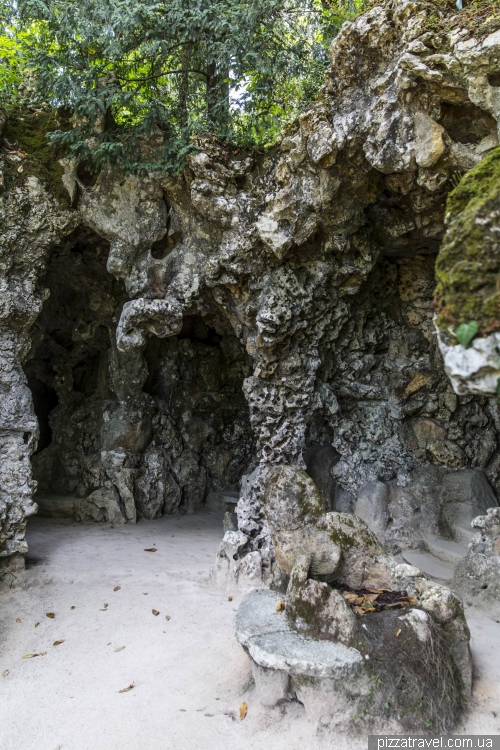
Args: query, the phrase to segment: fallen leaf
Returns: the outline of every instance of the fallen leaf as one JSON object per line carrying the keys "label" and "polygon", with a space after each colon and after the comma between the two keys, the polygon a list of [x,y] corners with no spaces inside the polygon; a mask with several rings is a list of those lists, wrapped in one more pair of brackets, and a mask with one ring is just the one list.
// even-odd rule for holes
{"label": "fallen leaf", "polygon": [[22,659],[24,659],[33,658],[46,655],[47,652],[39,652],[41,653],[27,654],[22,657]]}
{"label": "fallen leaf", "polygon": [[152,609],[152,613],[154,616],[158,616],[160,614],[158,610]]}
{"label": "fallen leaf", "polygon": [[120,693],[125,693],[133,689],[134,685],[132,682],[129,686],[123,689],[118,691]]}
{"label": "fallen leaf", "polygon": [[70,609],[73,610],[75,609],[75,606],[71,606]]}
{"label": "fallen leaf", "polygon": [[122,588],[118,585],[114,587],[113,590],[115,592],[121,589]]}
{"label": "fallen leaf", "polygon": [[359,606],[354,606],[353,609],[353,611],[357,614],[362,616],[366,614],[365,609]]}
{"label": "fallen leaf", "polygon": [[111,645],[111,642],[110,642],[106,644],[108,645],[107,646]]}
{"label": "fallen leaf", "polygon": [[64,640],[58,640],[53,643],[53,646],[57,646],[65,642]]}
{"label": "fallen leaf", "polygon": [[362,605],[362,609],[363,609],[365,613],[368,612],[376,611],[376,608],[371,606]]}
{"label": "fallen leaf", "polygon": [[391,589],[383,588],[376,589],[374,588],[367,588],[366,590],[371,593],[375,593],[379,594],[383,593],[387,593],[391,592]]}
{"label": "fallen leaf", "polygon": [[21,619],[20,618],[16,618],[16,622],[19,623],[21,623]]}
{"label": "fallen leaf", "polygon": [[276,613],[281,613],[285,608],[285,601],[282,599],[281,598],[276,607]]}
{"label": "fallen leaf", "polygon": [[101,610],[100,608],[100,611],[106,611],[108,607],[108,605],[106,602]]}
{"label": "fallen leaf", "polygon": [[143,595],[148,595],[148,592],[143,592]]}
{"label": "fallen leaf", "polygon": [[39,626],[40,623],[38,622],[36,622],[34,626],[35,628]]}
{"label": "fallen leaf", "polygon": [[9,670],[7,669],[2,672],[2,676],[4,677],[8,676],[9,672]]}
{"label": "fallen leaf", "polygon": [[402,596],[399,601],[407,603],[413,606],[418,604],[417,600],[415,598],[408,596]]}
{"label": "fallen leaf", "polygon": [[361,604],[363,601],[363,597],[353,593],[344,591],[342,594],[346,601],[350,604]]}
{"label": "fallen leaf", "polygon": [[125,649],[125,646],[120,646],[122,647],[115,648],[114,651],[115,652],[119,652]]}
{"label": "fallen leaf", "polygon": [[399,629],[396,634],[396,638],[397,636],[398,638],[401,633],[402,632],[401,629]]}
{"label": "fallen leaf", "polygon": [[46,612],[46,617],[51,618],[49,619],[53,619],[55,617],[55,613],[49,612],[47,614]]}
{"label": "fallen leaf", "polygon": [[145,548],[144,551],[151,552],[155,552],[158,550],[155,548]]}
{"label": "fallen leaf", "polygon": [[369,602],[373,602],[378,598],[379,594],[377,593],[369,593],[371,594],[367,594],[364,596],[364,600]]}
{"label": "fallen leaf", "polygon": [[165,618],[167,621],[171,619],[171,617],[167,615],[166,614]]}
{"label": "fallen leaf", "polygon": [[248,707],[246,703],[242,701],[239,711],[240,721],[244,720],[246,716],[248,711]]}
{"label": "fallen leaf", "polygon": [[17,168],[18,173],[22,173],[23,171],[23,166],[22,165]]}
{"label": "fallen leaf", "polygon": [[233,601],[233,597],[231,596],[229,596],[228,599],[229,602]]}

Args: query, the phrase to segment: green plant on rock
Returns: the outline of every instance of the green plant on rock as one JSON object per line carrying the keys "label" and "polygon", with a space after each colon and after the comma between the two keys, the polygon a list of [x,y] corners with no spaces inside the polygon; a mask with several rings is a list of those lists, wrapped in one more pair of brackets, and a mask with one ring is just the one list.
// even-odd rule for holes
{"label": "green plant on rock", "polygon": [[[448,197],[446,212],[448,228],[436,262],[436,274],[438,283],[435,299],[438,326],[445,331],[452,325],[458,337],[473,333],[474,322],[478,328],[473,334],[486,335],[500,329],[500,248],[497,229],[500,221],[500,147],[489,154],[474,168],[467,173]],[[458,328],[463,324],[469,328],[460,328],[463,333],[458,334]]]}
{"label": "green plant on rock", "polygon": [[455,335],[458,341],[462,346],[467,347],[471,343],[473,339],[477,334],[478,330],[478,326],[476,321],[470,321],[472,322],[460,324],[455,331]]}

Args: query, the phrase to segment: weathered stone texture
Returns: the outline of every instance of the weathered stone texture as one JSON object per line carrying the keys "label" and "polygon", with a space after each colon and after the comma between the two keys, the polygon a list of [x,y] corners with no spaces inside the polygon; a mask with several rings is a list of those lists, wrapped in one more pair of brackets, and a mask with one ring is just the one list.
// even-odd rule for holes
{"label": "weathered stone texture", "polygon": [[[384,3],[343,27],[331,47],[331,65],[319,100],[294,124],[279,145],[265,153],[233,151],[211,141],[190,157],[182,175],[126,177],[107,167],[92,185],[85,185],[69,163],[64,178],[75,208],[63,211],[33,177],[1,197],[5,248],[3,315],[5,322],[5,430],[32,436],[21,450],[22,477],[5,490],[6,510],[2,512],[3,555],[23,550],[24,519],[31,506],[29,455],[35,447],[37,429],[21,366],[38,369],[40,360],[50,365],[41,382],[55,391],[59,404],[48,417],[53,439],[33,460],[41,488],[102,498],[91,506],[105,516],[114,496],[123,520],[198,507],[209,490],[238,489],[242,473],[254,472],[243,483],[237,523],[246,540],[235,554],[257,553],[263,578],[271,580],[275,560],[261,504],[269,466],[285,463],[303,467],[307,448],[330,445],[340,456],[331,466],[332,483],[322,487],[337,510],[353,512],[360,489],[377,480],[388,485],[387,541],[417,545],[431,523],[440,524],[440,498],[420,500],[425,472],[447,473],[475,466],[499,486],[498,406],[482,397],[455,396],[444,373],[432,326],[433,261],[445,231],[445,202],[454,173],[468,170],[496,145],[497,98],[487,80],[500,46],[496,32],[476,43],[470,29],[447,31],[428,27],[427,4],[414,0]],[[56,309],[67,274],[77,279],[75,256],[90,268],[85,295],[66,284],[67,308]],[[56,315],[60,316],[64,335],[57,341]],[[52,291],[42,310],[43,287]],[[189,329],[195,319],[202,333]]]}

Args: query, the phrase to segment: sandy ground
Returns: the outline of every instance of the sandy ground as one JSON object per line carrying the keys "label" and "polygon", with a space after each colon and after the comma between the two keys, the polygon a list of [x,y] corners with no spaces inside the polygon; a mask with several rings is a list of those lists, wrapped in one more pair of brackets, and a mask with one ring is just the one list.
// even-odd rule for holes
{"label": "sandy ground", "polygon": [[[299,704],[264,712],[253,698],[249,660],[233,636],[234,615],[243,593],[212,588],[206,580],[222,534],[222,513],[206,512],[190,517],[173,517],[112,529],[103,525],[65,524],[47,519],[31,518],[28,530],[28,569],[13,582],[4,580],[0,594],[0,750],[178,750],[202,748],[206,750],[295,750],[301,748],[366,748],[366,737],[355,740],[341,736],[316,738]],[[500,733],[500,616],[470,608],[468,612],[476,670],[475,692],[468,711],[457,731],[461,733]],[[248,714],[244,721],[238,720],[241,701],[248,703]],[[35,658],[22,659],[24,654],[47,652]],[[118,692],[132,684],[132,691]]]}

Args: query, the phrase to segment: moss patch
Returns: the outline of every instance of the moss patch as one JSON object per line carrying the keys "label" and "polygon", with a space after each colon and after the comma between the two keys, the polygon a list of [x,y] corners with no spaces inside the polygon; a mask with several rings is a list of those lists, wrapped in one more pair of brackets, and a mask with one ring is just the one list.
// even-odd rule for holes
{"label": "moss patch", "polygon": [[438,315],[437,325],[444,330],[473,320],[477,321],[479,333],[485,335],[500,329],[500,238],[498,228],[500,221],[500,147],[482,160],[479,165],[466,174],[455,190],[448,196],[447,213],[450,223],[436,262],[436,274],[438,282],[435,299],[435,308]]}
{"label": "moss patch", "polygon": [[17,171],[20,163],[10,164],[6,159],[4,168],[8,187],[22,185],[28,176],[36,176],[43,182],[51,194],[65,207],[69,207],[69,197],[62,183],[63,170],[58,161],[63,155],[50,145],[47,139],[47,133],[61,128],[61,124],[54,113],[26,113],[11,115],[8,120],[3,137],[20,151],[26,152],[27,156],[22,162],[23,170],[21,174]]}

